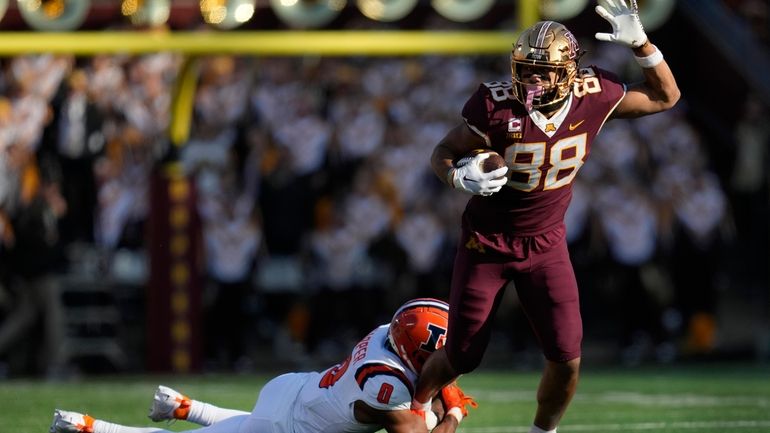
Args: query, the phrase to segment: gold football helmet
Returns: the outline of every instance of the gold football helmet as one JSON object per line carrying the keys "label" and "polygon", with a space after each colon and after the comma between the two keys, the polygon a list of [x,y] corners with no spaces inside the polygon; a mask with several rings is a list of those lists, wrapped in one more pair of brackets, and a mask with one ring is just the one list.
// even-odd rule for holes
{"label": "gold football helmet", "polygon": [[[522,32],[513,48],[511,56],[512,84],[514,96],[529,109],[530,107],[540,109],[555,106],[566,98],[571,91],[573,83],[577,74],[577,65],[580,55],[579,45],[573,34],[563,25],[554,21],[540,21]],[[528,82],[527,77],[533,73],[540,75],[544,85],[534,85]],[[550,73],[555,72],[555,79]]]}

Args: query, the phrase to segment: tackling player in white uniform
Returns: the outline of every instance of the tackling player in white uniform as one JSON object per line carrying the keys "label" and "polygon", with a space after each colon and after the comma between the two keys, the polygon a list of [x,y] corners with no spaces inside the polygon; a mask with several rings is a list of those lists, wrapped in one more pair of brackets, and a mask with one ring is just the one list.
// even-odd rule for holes
{"label": "tackling player in white uniform", "polygon": [[[477,406],[454,382],[443,389],[434,406],[435,413],[428,413],[425,418],[410,411],[415,385],[423,364],[429,355],[444,344],[448,320],[448,304],[435,299],[422,298],[409,301],[398,309],[390,323],[376,328],[356,345],[344,361],[322,372],[288,373],[274,378],[264,386],[251,413],[219,407],[192,399],[172,389],[162,386],[156,391],[149,416],[154,421],[182,419],[204,426],[195,433],[368,433],[385,428],[389,433],[424,433],[431,427],[435,433],[453,433],[467,412],[466,405]],[[172,433],[164,429],[125,426],[96,419],[88,415],[56,409],[50,433]]]}

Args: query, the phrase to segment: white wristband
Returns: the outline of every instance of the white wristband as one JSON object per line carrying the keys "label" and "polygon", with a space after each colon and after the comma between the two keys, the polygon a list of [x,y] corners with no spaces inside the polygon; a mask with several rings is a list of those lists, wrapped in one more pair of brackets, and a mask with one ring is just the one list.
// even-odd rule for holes
{"label": "white wristband", "polygon": [[447,411],[447,415],[449,415],[454,416],[457,420],[458,424],[463,420],[463,416],[462,411],[459,407],[452,407]]}
{"label": "white wristband", "polygon": [[664,58],[661,51],[657,47],[653,45],[655,48],[655,52],[645,57],[640,57],[634,56],[637,63],[643,68],[653,68],[662,62]]}
{"label": "white wristband", "polygon": [[428,400],[427,402],[420,402],[415,399],[413,399],[411,403],[411,408],[417,410],[425,411],[426,412],[430,410],[431,408],[432,400]]}

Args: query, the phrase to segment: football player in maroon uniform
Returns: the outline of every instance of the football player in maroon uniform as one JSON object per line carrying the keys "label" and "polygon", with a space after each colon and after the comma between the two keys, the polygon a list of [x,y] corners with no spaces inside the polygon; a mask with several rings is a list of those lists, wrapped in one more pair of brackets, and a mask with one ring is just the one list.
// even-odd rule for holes
{"label": "football player in maroon uniform", "polygon": [[[483,82],[461,110],[464,123],[451,130],[435,148],[430,161],[436,175],[452,187],[472,194],[462,218],[462,233],[454,264],[450,296],[450,324],[445,347],[431,355],[422,372],[411,408],[418,411],[445,384],[478,367],[489,341],[492,321],[507,284],[512,281],[546,360],[537,395],[538,404],[531,433],[554,432],[575,392],[578,379],[581,353],[582,327],[577,286],[565,239],[564,217],[572,195],[572,181],[589,154],[593,140],[608,119],[640,117],[672,108],[681,96],[674,77],[660,52],[648,39],[639,20],[636,0],[600,0],[595,11],[612,25],[612,33],[597,33],[595,38],[629,46],[644,72],[644,82],[626,85],[613,74],[594,66],[578,67],[581,54],[577,40],[564,25],[551,21],[539,22],[522,32],[511,52],[512,82]],[[489,148],[504,156],[507,166],[485,174],[477,162],[456,166],[452,163],[478,148]]]}

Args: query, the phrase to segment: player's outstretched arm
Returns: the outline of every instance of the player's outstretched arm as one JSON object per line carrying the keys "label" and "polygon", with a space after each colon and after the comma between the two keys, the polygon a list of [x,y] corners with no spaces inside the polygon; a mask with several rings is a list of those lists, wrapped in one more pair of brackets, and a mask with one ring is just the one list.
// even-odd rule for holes
{"label": "player's outstretched arm", "polygon": [[637,117],[662,111],[672,108],[679,99],[681,94],[673,74],[659,49],[649,41],[639,18],[638,8],[636,0],[600,0],[594,10],[612,26],[612,33],[598,33],[594,36],[599,40],[617,43],[632,48],[636,60],[642,68],[645,78],[643,82],[630,85],[624,98],[613,113],[613,117],[622,117],[626,118]]}
{"label": "player's outstretched arm", "polygon": [[[424,417],[410,410],[382,410],[373,408],[361,401],[355,402],[355,410],[356,418],[361,422],[380,425],[389,433],[428,433],[429,431]],[[451,416],[444,416],[443,409],[434,412],[440,420],[432,431],[436,433],[455,433],[459,424],[458,418]]]}
{"label": "player's outstretched arm", "polygon": [[[465,394],[456,381],[453,381],[441,389],[437,398],[432,403],[432,411],[440,421],[431,431],[431,433],[455,433],[461,422],[468,414],[468,407],[475,408],[479,406],[473,398]],[[418,415],[421,419],[424,417]]]}
{"label": "player's outstretched arm", "polygon": [[417,414],[413,411],[407,410],[400,410],[396,411],[391,411],[385,415],[386,421],[382,424],[388,433],[429,433],[455,433],[461,421],[458,417],[449,415],[443,416],[438,423],[432,430],[428,430],[424,417]]}
{"label": "player's outstretched arm", "polygon": [[362,401],[356,401],[354,405],[354,411],[356,419],[360,422],[368,424],[374,424],[382,426],[388,433],[428,433],[428,429],[423,417],[416,414],[409,410],[386,410],[376,409],[368,405]]}

